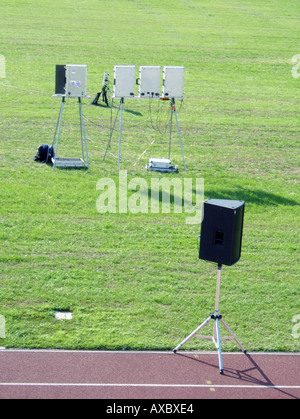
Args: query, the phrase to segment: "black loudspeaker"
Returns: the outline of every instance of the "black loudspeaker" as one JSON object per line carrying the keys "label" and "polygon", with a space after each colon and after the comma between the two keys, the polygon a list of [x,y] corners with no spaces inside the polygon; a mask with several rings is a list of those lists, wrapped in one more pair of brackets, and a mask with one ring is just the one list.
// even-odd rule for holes
{"label": "black loudspeaker", "polygon": [[203,212],[204,210],[204,216],[201,228],[201,233],[199,254],[199,258],[208,261],[216,262],[219,265],[233,265],[239,260],[241,255],[242,239],[244,215],[245,201],[214,199],[209,199],[204,202]]}
{"label": "black loudspeaker", "polygon": [[66,94],[66,66],[64,65],[56,65],[56,79],[55,90],[55,94]]}

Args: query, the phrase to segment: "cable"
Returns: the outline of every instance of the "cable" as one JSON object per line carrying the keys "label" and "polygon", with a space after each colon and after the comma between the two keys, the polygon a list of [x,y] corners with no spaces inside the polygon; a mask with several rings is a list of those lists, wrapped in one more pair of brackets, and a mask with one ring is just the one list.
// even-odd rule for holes
{"label": "cable", "polygon": [[33,90],[28,89],[15,86],[9,84],[9,85],[2,83],[0,83],[1,86],[7,87],[15,89],[24,91],[32,93],[40,94],[49,96],[49,94],[45,92],[41,91]]}

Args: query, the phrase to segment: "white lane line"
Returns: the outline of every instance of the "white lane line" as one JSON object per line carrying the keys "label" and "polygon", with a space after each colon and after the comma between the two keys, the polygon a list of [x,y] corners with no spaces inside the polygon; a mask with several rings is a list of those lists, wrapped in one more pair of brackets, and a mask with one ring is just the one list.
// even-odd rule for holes
{"label": "white lane line", "polygon": [[48,387],[113,387],[140,387],[181,388],[219,388],[224,389],[228,388],[233,389],[300,389],[300,385],[292,386],[294,385],[229,385],[197,384],[159,384],[117,383],[15,383],[9,382],[11,383],[0,383],[0,387],[16,386],[27,387],[25,386]]}
{"label": "white lane line", "polygon": [[[210,351],[180,351],[175,354],[170,351],[130,351],[122,350],[124,351],[93,350],[79,350],[57,349],[10,349],[0,348],[0,354],[17,353],[74,353],[83,354],[87,353],[92,354],[122,354],[126,355],[131,354],[156,354],[173,356],[180,355],[197,355],[199,356],[216,355],[216,352]],[[285,357],[296,356],[300,356],[300,352],[247,352],[246,355],[253,356],[281,356]],[[246,356],[242,352],[224,352],[223,355],[225,356],[230,355],[237,356]]]}

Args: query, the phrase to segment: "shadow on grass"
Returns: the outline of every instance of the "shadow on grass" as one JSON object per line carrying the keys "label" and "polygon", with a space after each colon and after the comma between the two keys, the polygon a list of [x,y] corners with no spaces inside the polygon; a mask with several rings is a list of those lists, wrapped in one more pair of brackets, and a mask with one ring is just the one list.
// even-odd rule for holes
{"label": "shadow on grass", "polygon": [[226,190],[218,192],[214,191],[205,190],[206,199],[210,198],[217,199],[243,200],[247,203],[259,205],[270,206],[286,205],[287,206],[297,206],[300,204],[296,200],[292,200],[276,194],[267,192],[261,190],[238,188],[234,190]]}
{"label": "shadow on grass", "polygon": [[[252,204],[264,206],[277,206],[281,205],[290,206],[298,206],[299,202],[296,200],[288,199],[282,196],[272,193],[267,192],[260,190],[239,188],[234,190],[225,190],[217,192],[204,189],[205,195],[205,199],[218,199],[237,200],[241,200],[246,202],[246,204]],[[171,204],[175,202],[176,198],[173,187],[171,187],[169,192],[170,200]],[[182,203],[188,205],[195,205],[195,202],[184,202],[184,192],[182,195]],[[148,190],[148,197],[150,200],[155,198],[152,196],[150,184]],[[159,202],[162,202],[162,191],[160,190],[158,195],[159,197]],[[197,195],[196,194],[196,189],[193,188],[193,196]],[[142,195],[145,191],[141,190]]]}

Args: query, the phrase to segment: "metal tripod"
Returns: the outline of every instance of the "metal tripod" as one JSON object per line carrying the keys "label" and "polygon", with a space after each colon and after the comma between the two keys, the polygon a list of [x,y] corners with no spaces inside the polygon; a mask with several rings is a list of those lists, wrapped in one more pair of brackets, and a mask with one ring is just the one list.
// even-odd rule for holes
{"label": "metal tripod", "polygon": [[[66,96],[62,96],[62,101],[59,115],[54,136],[52,146],[53,146],[56,138],[56,146],[54,151],[53,166],[54,171],[56,167],[58,162],[63,164],[63,167],[85,167],[84,161],[86,160],[88,170],[90,168],[89,163],[89,159],[88,154],[86,137],[83,117],[81,97],[78,97],[79,111],[80,124],[82,155],[82,159],[59,159],[57,156],[60,134],[61,133],[62,119]],[[84,151],[83,142],[85,147],[85,154]],[[59,95],[54,95],[57,96]]]}
{"label": "metal tripod", "polygon": [[[120,118],[119,140],[118,163],[118,171],[120,168],[120,164],[121,144],[122,132],[123,114],[124,102],[124,98],[121,98],[118,110],[112,127],[107,145],[104,156],[103,160],[105,160],[108,150],[110,147],[110,145],[112,137],[120,111],[121,111]],[[169,153],[169,160],[170,158],[171,148],[172,130],[173,114],[175,114],[177,127],[181,149],[182,156],[183,160],[184,168],[186,171],[186,167],[184,155],[182,142],[181,133],[179,125],[177,112],[176,109],[175,100],[174,97],[171,101],[171,115],[170,130]]]}
{"label": "metal tripod", "polygon": [[[218,351],[219,365],[220,369],[220,373],[223,374],[223,365],[222,356],[221,341],[223,340],[234,339],[244,353],[246,353],[245,349],[232,331],[219,313],[220,286],[221,282],[221,272],[222,266],[220,263],[218,266],[218,274],[217,285],[216,300],[215,311],[195,330],[181,343],[172,351],[175,353],[186,343],[192,338],[194,337],[207,339],[211,339],[214,343]],[[214,331],[213,336],[209,336],[197,335],[198,332],[212,320],[215,320]],[[220,320],[231,336],[221,338],[220,331]]]}

